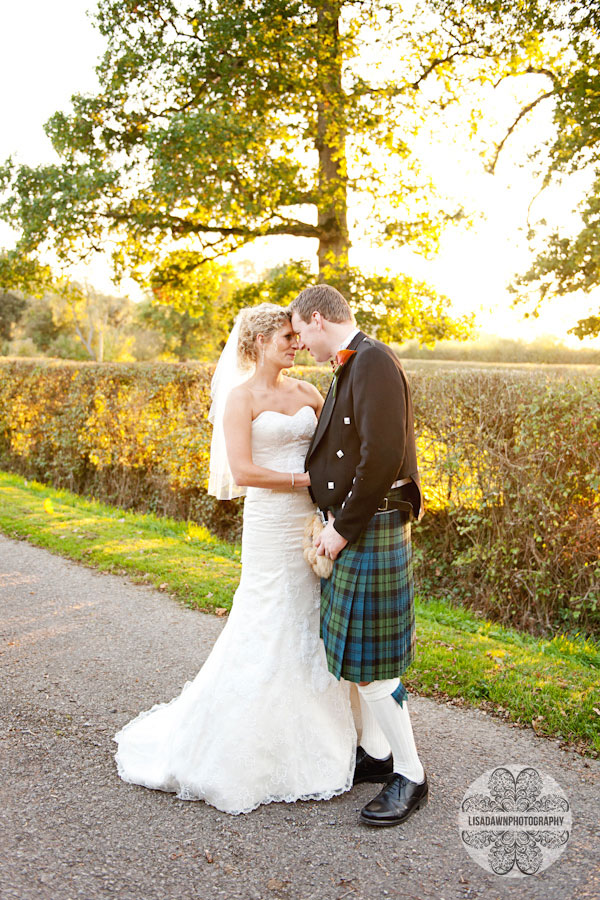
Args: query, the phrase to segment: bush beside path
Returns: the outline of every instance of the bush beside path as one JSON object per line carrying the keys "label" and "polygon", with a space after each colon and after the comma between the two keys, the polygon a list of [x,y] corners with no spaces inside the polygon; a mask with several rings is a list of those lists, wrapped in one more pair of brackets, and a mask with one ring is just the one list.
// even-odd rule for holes
{"label": "bush beside path", "polygon": [[[133,584],[129,578],[98,572],[27,543],[0,537],[0,597],[3,613],[1,758],[5,777],[0,804],[2,900],[105,900],[195,900],[220,897],[229,900],[327,900],[387,898],[410,900],[453,900],[527,897],[531,900],[590,900],[600,894],[597,852],[597,787],[600,763],[474,709],[461,709],[420,696],[411,697],[411,716],[431,787],[430,804],[401,827],[377,830],[358,825],[358,811],[373,794],[374,785],[362,785],[331,801],[269,805],[246,816],[230,817],[202,803],[191,803],[121,782],[115,771],[112,736],[127,720],[154,703],[171,699],[200,668],[223,624],[223,619],[190,609],[148,586]],[[557,780],[573,807],[574,829],[566,851],[553,866],[525,883],[490,875],[467,856],[459,837],[456,818],[462,797],[473,780],[497,764],[531,764]]]}

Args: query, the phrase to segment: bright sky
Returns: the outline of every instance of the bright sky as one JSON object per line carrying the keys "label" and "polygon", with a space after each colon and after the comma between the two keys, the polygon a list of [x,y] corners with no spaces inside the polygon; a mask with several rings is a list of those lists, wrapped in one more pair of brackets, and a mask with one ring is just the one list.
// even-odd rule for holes
{"label": "bright sky", "polygon": [[[512,312],[506,286],[515,271],[527,269],[530,257],[524,233],[528,206],[537,189],[534,179],[516,164],[547,131],[547,113],[541,110],[530,124],[517,132],[494,177],[485,174],[477,155],[443,142],[444,136],[422,148],[423,157],[443,189],[461,199],[477,216],[471,229],[456,228],[444,235],[441,253],[433,260],[425,260],[405,251],[383,250],[356,242],[351,261],[369,271],[403,271],[428,282],[452,298],[455,313],[476,311],[480,330],[509,337],[533,338],[543,333],[554,334],[573,346],[600,346],[600,340],[580,342],[565,333],[578,319],[598,309],[598,298],[572,297],[545,304],[540,319],[523,321],[521,310]],[[0,60],[2,127],[0,134],[0,160],[12,154],[18,161],[34,165],[53,161],[55,156],[42,125],[57,109],[67,109],[71,93],[93,92],[97,83],[94,68],[105,44],[85,12],[94,5],[87,0],[22,0],[4,6],[2,17],[3,48]],[[247,247],[237,258],[252,262],[258,270],[294,258],[314,258],[315,242],[303,239],[277,238]],[[581,185],[570,182],[564,190],[545,194],[533,206],[534,220],[545,216],[550,222],[568,222],[573,201]],[[111,285],[108,264],[100,259],[86,272],[79,270],[76,277],[85,277],[100,289],[139,296],[136,284],[124,282],[118,287]],[[0,222],[0,246],[12,246],[15,236]],[[502,95],[496,113],[502,122]],[[505,122],[510,123],[509,98]]]}

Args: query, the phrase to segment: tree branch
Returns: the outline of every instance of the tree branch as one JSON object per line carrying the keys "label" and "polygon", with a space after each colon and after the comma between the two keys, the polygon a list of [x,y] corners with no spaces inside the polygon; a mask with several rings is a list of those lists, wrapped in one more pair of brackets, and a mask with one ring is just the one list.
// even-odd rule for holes
{"label": "tree branch", "polygon": [[74,302],[69,297],[67,301],[72,310],[74,326],[76,333],[91,359],[95,359],[95,354],[91,343],[93,334],[92,333],[90,324],[88,331],[88,337],[87,341],[83,334],[78,320]]}
{"label": "tree branch", "polygon": [[[458,49],[442,58],[436,58],[426,67],[418,78],[409,85],[415,90],[417,90],[422,82],[426,80],[429,76],[438,66],[451,61],[457,56],[469,55],[471,54],[466,54]],[[462,45],[465,47],[468,45]]]}
{"label": "tree branch", "polygon": [[537,74],[542,75],[549,78],[552,82],[556,89],[560,84],[560,80],[556,73],[546,68],[530,66],[525,70],[525,74]]}
{"label": "tree branch", "polygon": [[[322,229],[304,222],[295,220],[285,220],[278,224],[254,228],[239,226],[228,227],[199,223],[169,215],[166,219],[152,221],[146,226],[150,231],[157,228],[169,229],[173,235],[200,234],[219,234],[225,237],[243,237],[250,239],[268,236],[285,234],[300,237],[319,238],[322,233]],[[121,213],[114,211],[107,211],[104,215],[118,223],[130,223],[136,221],[136,215],[129,213]]]}
{"label": "tree branch", "polygon": [[521,71],[509,72],[503,73],[496,81],[492,83],[492,88],[497,88],[501,83],[503,81],[508,78],[520,77],[525,74],[534,74],[541,75],[550,79],[557,89],[560,85],[560,80],[556,73],[546,68],[540,67],[528,66],[527,68]]}
{"label": "tree branch", "polygon": [[487,170],[490,174],[494,174],[497,163],[504,146],[509,138],[516,128],[521,120],[534,108],[542,101],[551,97],[555,94],[555,90],[553,89],[539,96],[524,107],[519,113],[517,117],[509,128],[504,137],[496,149],[493,160],[487,168]]}
{"label": "tree branch", "polygon": [[358,90],[349,95],[351,97],[359,97],[364,95],[394,97],[404,93],[407,89],[418,90],[421,84],[441,65],[452,62],[455,58],[464,58],[481,59],[485,57],[473,50],[468,49],[474,42],[471,40],[460,45],[443,57],[436,57],[426,66],[416,80],[403,85],[393,87],[389,84],[383,87],[377,88],[370,88],[363,86]]}

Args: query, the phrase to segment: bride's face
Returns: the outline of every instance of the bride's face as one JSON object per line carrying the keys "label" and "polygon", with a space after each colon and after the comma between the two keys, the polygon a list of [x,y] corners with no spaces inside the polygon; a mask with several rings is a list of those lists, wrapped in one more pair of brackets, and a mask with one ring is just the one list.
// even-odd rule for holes
{"label": "bride's face", "polygon": [[265,351],[265,359],[277,364],[282,368],[293,366],[295,355],[298,349],[298,340],[290,322],[288,322],[278,329],[264,345]]}

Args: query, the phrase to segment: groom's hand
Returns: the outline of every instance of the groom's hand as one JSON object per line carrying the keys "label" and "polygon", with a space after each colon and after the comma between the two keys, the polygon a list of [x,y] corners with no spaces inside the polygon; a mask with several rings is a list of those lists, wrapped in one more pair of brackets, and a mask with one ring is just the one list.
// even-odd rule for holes
{"label": "groom's hand", "polygon": [[323,529],[318,537],[315,541],[315,546],[317,550],[317,555],[322,555],[335,560],[343,548],[347,545],[348,541],[344,538],[335,530],[334,525],[335,520],[331,512],[328,510],[328,523]]}

